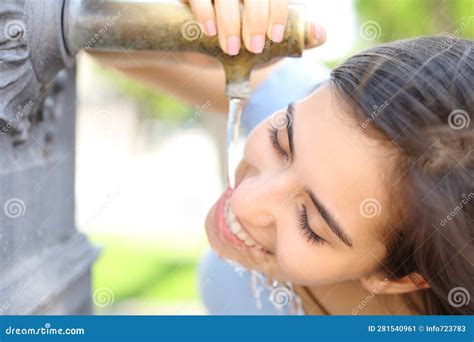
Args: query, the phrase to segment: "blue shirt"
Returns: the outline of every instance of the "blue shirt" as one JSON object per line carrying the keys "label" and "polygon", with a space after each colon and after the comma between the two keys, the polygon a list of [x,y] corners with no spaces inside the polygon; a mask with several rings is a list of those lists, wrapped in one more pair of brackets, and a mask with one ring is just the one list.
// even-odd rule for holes
{"label": "blue shirt", "polygon": [[286,107],[292,102],[302,99],[311,93],[318,84],[328,79],[330,70],[310,56],[300,58],[286,58],[282,63],[266,80],[255,89],[246,104],[242,114],[242,126],[248,130],[253,129],[258,123],[276,111]]}

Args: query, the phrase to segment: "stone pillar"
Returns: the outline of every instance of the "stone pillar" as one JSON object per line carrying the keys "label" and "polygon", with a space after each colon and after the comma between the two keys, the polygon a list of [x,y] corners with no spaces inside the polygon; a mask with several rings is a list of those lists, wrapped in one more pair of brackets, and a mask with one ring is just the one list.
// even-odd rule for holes
{"label": "stone pillar", "polygon": [[64,47],[62,33],[62,18],[63,0],[1,0],[0,5],[0,314],[91,314],[91,279],[90,268],[98,253],[85,236],[76,230],[74,217],[75,129],[75,64]]}

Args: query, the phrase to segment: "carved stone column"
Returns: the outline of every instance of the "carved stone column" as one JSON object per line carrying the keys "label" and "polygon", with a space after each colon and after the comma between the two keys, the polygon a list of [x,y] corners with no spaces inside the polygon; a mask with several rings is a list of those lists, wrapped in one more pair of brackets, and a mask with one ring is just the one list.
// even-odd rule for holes
{"label": "carved stone column", "polygon": [[66,53],[62,32],[63,0],[1,0],[0,5],[0,314],[91,314],[90,286],[90,268],[98,252],[76,228],[74,218],[75,126],[75,61]]}

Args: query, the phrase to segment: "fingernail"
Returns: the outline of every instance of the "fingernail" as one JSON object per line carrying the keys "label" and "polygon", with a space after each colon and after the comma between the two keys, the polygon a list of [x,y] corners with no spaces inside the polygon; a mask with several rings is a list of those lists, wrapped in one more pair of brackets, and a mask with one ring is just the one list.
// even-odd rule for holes
{"label": "fingernail", "polygon": [[264,35],[253,35],[251,39],[251,48],[253,53],[260,53],[263,51],[264,47],[265,39]]}
{"label": "fingernail", "polygon": [[321,26],[317,24],[313,23],[311,25],[311,30],[314,38],[319,42],[325,33],[325,29]]}
{"label": "fingernail", "polygon": [[238,54],[240,49],[240,38],[234,35],[227,38],[227,52],[228,54],[233,56]]}
{"label": "fingernail", "polygon": [[217,30],[216,25],[214,20],[208,20],[203,24],[205,24],[205,28],[208,36],[214,36],[217,34]]}
{"label": "fingernail", "polygon": [[272,41],[278,43],[282,41],[283,39],[285,28],[286,27],[282,24],[277,24],[273,26],[272,31]]}

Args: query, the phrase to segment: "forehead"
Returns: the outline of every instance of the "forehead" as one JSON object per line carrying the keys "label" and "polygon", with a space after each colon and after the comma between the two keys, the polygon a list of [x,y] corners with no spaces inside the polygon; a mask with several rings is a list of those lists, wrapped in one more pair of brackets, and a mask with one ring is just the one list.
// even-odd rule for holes
{"label": "forehead", "polygon": [[[390,158],[386,146],[370,138],[362,132],[356,135],[358,124],[351,113],[347,112],[332,88],[328,85],[324,85],[302,101],[295,103],[294,125],[295,167],[305,184],[315,192],[327,208],[354,239],[358,239],[353,235],[361,232],[349,231],[358,227],[364,227],[368,224],[375,226],[379,223],[387,222],[388,216],[388,180],[386,175],[390,173]],[[378,214],[373,216],[374,208]]]}

